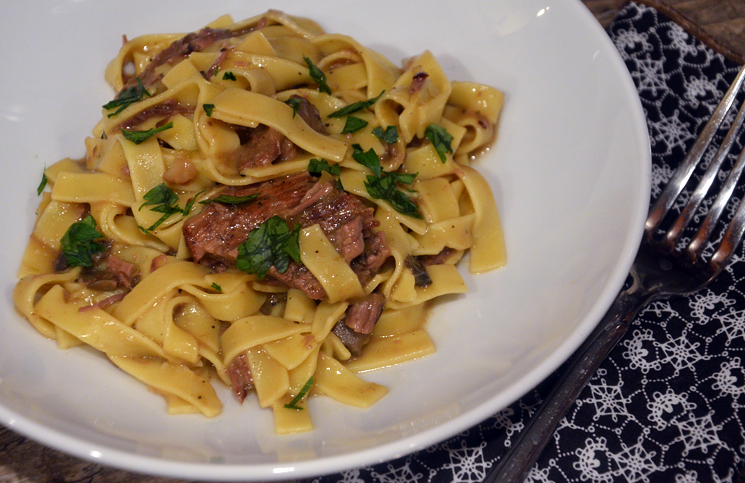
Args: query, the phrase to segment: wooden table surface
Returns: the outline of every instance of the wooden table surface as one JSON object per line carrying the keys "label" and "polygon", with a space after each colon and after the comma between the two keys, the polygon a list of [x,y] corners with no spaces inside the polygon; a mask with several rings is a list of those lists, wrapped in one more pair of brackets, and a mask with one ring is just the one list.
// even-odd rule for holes
{"label": "wooden table surface", "polygon": [[[177,483],[177,480],[139,475],[112,469],[79,460],[25,439],[0,426],[0,483],[51,483],[72,482],[105,483]],[[654,7],[674,19],[691,33],[725,56],[739,63],[745,63],[745,0],[641,0],[640,2]],[[604,27],[610,23],[619,9],[625,4],[627,0],[582,0]]]}

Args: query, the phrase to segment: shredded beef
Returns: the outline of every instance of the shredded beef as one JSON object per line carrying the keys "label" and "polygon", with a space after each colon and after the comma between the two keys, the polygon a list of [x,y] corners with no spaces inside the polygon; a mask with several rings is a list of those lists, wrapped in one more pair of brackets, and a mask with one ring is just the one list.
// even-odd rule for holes
{"label": "shredded beef", "polygon": [[[242,126],[233,126],[242,144],[233,151],[223,154],[223,158],[228,165],[235,166],[240,170],[255,167],[267,166],[273,163],[295,159],[301,150],[284,135],[277,130],[265,125],[260,125],[255,128],[249,128]],[[320,133],[325,134],[325,128],[318,109],[306,99],[294,94],[291,98],[299,100],[297,113],[311,128]]]}
{"label": "shredded beef", "polygon": [[205,256],[234,265],[238,254],[238,247],[247,239],[248,234],[274,215],[284,217],[301,202],[304,196],[315,182],[308,174],[303,173],[243,187],[236,188],[228,187],[222,193],[226,195],[241,196],[259,195],[252,202],[235,205],[228,205],[215,202],[209,204],[201,213],[188,219],[183,228],[186,243],[195,261],[200,263]]}
{"label": "shredded beef", "polygon": [[456,250],[449,247],[445,247],[441,252],[435,255],[425,255],[417,257],[422,266],[426,267],[432,265],[437,265],[445,263],[450,256],[456,252]]}
{"label": "shredded beef", "polygon": [[365,251],[350,264],[351,268],[357,275],[363,285],[373,279],[387,259],[391,255],[391,251],[386,242],[384,232],[380,231],[374,235],[367,239],[365,245]]}
{"label": "shredded beef", "polygon": [[[180,39],[175,41],[170,45],[155,56],[152,61],[148,64],[139,76],[140,79],[146,88],[152,87],[160,81],[163,75],[156,72],[157,67],[167,64],[174,65],[186,58],[193,52],[199,52],[207,48],[218,41],[232,37],[235,33],[227,30],[219,29],[213,29],[208,27],[196,32],[190,33]],[[124,86],[120,94],[127,89],[136,85],[136,81],[133,76]]]}
{"label": "shredded beef", "polygon": [[[209,264],[218,261],[227,265],[235,265],[239,246],[247,239],[250,232],[274,215],[284,218],[291,227],[298,223],[305,227],[318,224],[341,255],[347,261],[363,283],[370,281],[390,255],[383,232],[371,233],[380,224],[374,217],[374,209],[367,206],[358,198],[339,189],[335,183],[323,179],[317,180],[306,173],[297,174],[244,187],[226,188],[223,193],[234,196],[258,195],[253,201],[236,205],[228,205],[215,202],[185,223],[183,229],[186,244],[196,262]],[[285,273],[279,273],[272,267],[267,276],[286,285],[302,290],[312,298],[319,299],[325,297],[325,292],[319,282],[305,266],[292,261]]]}
{"label": "shredded beef", "polygon": [[240,170],[253,167],[269,166],[276,161],[290,160],[296,157],[298,152],[296,146],[277,130],[261,124],[258,128],[248,130],[248,141],[229,153],[225,153],[223,156],[227,164],[236,166]]}
{"label": "shredded beef", "polygon": [[132,289],[139,282],[141,278],[135,265],[122,260],[114,255],[108,255],[105,268],[95,267],[85,268],[81,273],[79,280],[89,288],[104,291],[111,291],[118,288],[122,288],[128,291]]}
{"label": "shredded beef", "polygon": [[297,113],[312,129],[321,134],[326,134],[326,130],[319,111],[312,103],[302,96],[292,94],[291,99],[298,99],[299,101]]}
{"label": "shredded beef", "polygon": [[137,268],[134,264],[125,261],[114,255],[109,255],[107,259],[107,264],[106,271],[112,273],[115,277],[119,286],[131,290],[140,280]]}
{"label": "shredded beef", "polygon": [[413,94],[421,90],[425,82],[429,75],[426,72],[422,71],[414,75],[412,79],[409,89],[409,94]]}
{"label": "shredded beef", "polygon": [[370,340],[371,336],[367,334],[361,334],[356,332],[350,328],[341,320],[333,327],[332,332],[339,338],[346,348],[350,351],[351,355],[356,357],[362,354],[362,349]]}
{"label": "shredded beef", "polygon": [[351,305],[346,312],[345,321],[345,325],[354,331],[361,334],[371,334],[375,325],[380,317],[382,313],[385,302],[385,298],[382,294],[373,292],[364,299]]}
{"label": "shredded beef", "polygon": [[170,99],[145,109],[117,126],[118,129],[124,129],[131,130],[149,119],[156,117],[161,117],[165,119],[169,119],[178,114],[191,115],[195,109],[178,103],[175,99]]}
{"label": "shredded beef", "polygon": [[268,273],[268,276],[278,281],[291,288],[295,288],[303,291],[311,298],[315,300],[320,300],[326,296],[325,290],[320,283],[310,271],[303,265],[290,260],[288,268],[284,273],[278,272],[275,267],[271,267]]}
{"label": "shredded beef", "polygon": [[236,398],[242,403],[250,390],[252,390],[254,386],[253,379],[245,355],[243,354],[234,359],[227,367],[226,369],[231,382],[231,388]]}

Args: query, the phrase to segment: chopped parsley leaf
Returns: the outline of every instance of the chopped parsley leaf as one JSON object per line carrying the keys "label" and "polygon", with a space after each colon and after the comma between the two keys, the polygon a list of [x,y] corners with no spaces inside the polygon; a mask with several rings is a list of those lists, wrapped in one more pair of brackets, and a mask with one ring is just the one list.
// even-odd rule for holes
{"label": "chopped parsley leaf", "polygon": [[301,389],[299,393],[287,404],[283,406],[288,409],[302,410],[303,408],[296,405],[310,390],[314,384],[314,380],[312,376],[311,376]]}
{"label": "chopped parsley leaf", "polygon": [[257,274],[260,279],[264,278],[273,265],[279,273],[283,273],[288,269],[290,258],[300,263],[299,236],[301,225],[297,223],[291,230],[284,219],[275,215],[263,223],[249,234],[248,239],[240,245],[238,250],[237,265],[238,269],[250,274]]}
{"label": "chopped parsley leaf", "polygon": [[316,66],[306,55],[303,58],[308,66],[309,68],[309,73],[312,80],[317,83],[319,87],[319,91],[327,94],[331,94],[331,90],[327,83],[325,74],[323,73],[321,69]]}
{"label": "chopped parsley leaf", "polygon": [[211,117],[213,111],[215,107],[215,105],[213,104],[203,104],[203,108],[205,112],[208,117]]}
{"label": "chopped parsley leaf", "polygon": [[67,263],[71,267],[79,266],[88,267],[93,266],[92,255],[106,250],[105,244],[95,241],[104,238],[104,235],[96,230],[96,222],[93,216],[89,215],[81,221],[73,223],[68,229],[61,239],[62,251]]}
{"label": "chopped parsley leaf", "polygon": [[373,98],[369,99],[365,101],[360,101],[349,105],[339,109],[328,115],[328,117],[339,118],[351,114],[360,110],[368,108],[375,104],[380,97],[384,94],[385,90],[383,90],[379,95]]}
{"label": "chopped parsley leaf", "polygon": [[227,80],[236,81],[237,79],[234,73],[227,71],[225,72],[224,73],[222,79],[225,80]]}
{"label": "chopped parsley leaf", "polygon": [[148,191],[143,197],[145,201],[140,207],[139,210],[146,206],[152,206],[163,205],[172,206],[179,201],[179,197],[164,183],[162,183]]}
{"label": "chopped parsley leaf", "polygon": [[381,199],[387,201],[397,212],[422,220],[422,216],[418,209],[417,205],[413,202],[411,198],[398,188],[398,184],[404,184],[409,185],[414,182],[418,173],[410,174],[406,173],[386,172],[383,171],[378,156],[372,148],[365,152],[362,149],[357,143],[353,147],[353,158],[358,162],[369,168],[374,174],[368,175],[365,184],[368,194],[374,199]]}
{"label": "chopped parsley leaf", "polygon": [[358,143],[352,146],[354,151],[352,155],[357,162],[369,168],[373,172],[376,177],[380,178],[382,175],[382,168],[380,164],[380,160],[378,156],[372,148],[365,152]]}
{"label": "chopped parsley leaf", "polygon": [[418,219],[423,219],[417,207],[413,200],[397,187],[397,183],[410,184],[414,181],[416,174],[412,174],[386,173],[385,177],[379,178],[372,176],[367,176],[367,180],[365,183],[366,188],[371,197],[375,199],[382,199],[386,201],[398,212]]}
{"label": "chopped parsley leaf", "polygon": [[220,292],[222,292],[222,290],[221,286],[214,282],[211,284],[211,288],[212,288]]}
{"label": "chopped parsley leaf", "polygon": [[341,133],[341,134],[354,133],[362,129],[368,125],[368,122],[360,118],[352,116],[348,116],[346,123]]}
{"label": "chopped parsley leaf", "polygon": [[109,118],[114,116],[120,113],[130,105],[141,100],[145,96],[151,97],[151,95],[144,86],[140,78],[136,78],[137,85],[128,88],[121,92],[121,94],[115,99],[102,106],[105,109],[109,110],[119,107],[115,112],[108,114]]}
{"label": "chopped parsley leaf", "polygon": [[165,183],[161,184],[153,188],[143,196],[145,202],[140,206],[139,210],[146,206],[151,206],[150,210],[164,215],[148,228],[144,228],[140,227],[143,232],[148,233],[156,229],[172,215],[179,214],[186,216],[190,213],[196,199],[203,191],[198,193],[187,202],[186,206],[182,209],[177,205],[179,198]]}
{"label": "chopped parsley leaf", "polygon": [[239,204],[251,201],[258,197],[259,193],[256,193],[246,196],[219,195],[218,197],[198,202],[201,204],[208,204],[212,202],[217,202],[225,204]]}
{"label": "chopped parsley leaf", "polygon": [[37,196],[41,194],[46,186],[48,182],[48,179],[45,172],[46,170],[46,166],[42,174],[42,178],[40,183],[37,188]]}
{"label": "chopped parsley leaf", "polygon": [[192,209],[194,204],[196,201],[197,197],[206,191],[207,190],[203,190],[199,192],[195,195],[195,196],[189,199],[182,212],[184,216],[188,216]]}
{"label": "chopped parsley leaf", "polygon": [[395,144],[398,140],[398,135],[397,126],[392,125],[383,130],[381,126],[376,127],[372,132],[376,137],[390,144]]}
{"label": "chopped parsley leaf", "polygon": [[453,139],[453,136],[449,134],[445,128],[436,124],[430,124],[425,131],[425,136],[432,144],[436,150],[440,158],[443,163],[447,162],[446,153],[449,153],[453,154],[451,143]]}
{"label": "chopped parsley leaf", "polygon": [[293,110],[293,118],[296,116],[299,108],[302,103],[302,98],[298,97],[291,97],[285,101],[285,104],[289,105]]}
{"label": "chopped parsley leaf", "polygon": [[133,131],[122,129],[122,135],[127,139],[135,143],[136,144],[140,144],[156,134],[172,128],[174,123],[172,121],[164,125],[144,131]]}
{"label": "chopped parsley leaf", "polygon": [[322,172],[325,171],[332,175],[337,176],[340,174],[340,166],[337,164],[331,164],[325,159],[318,160],[314,158],[310,160],[308,167],[308,171],[311,175],[316,177],[321,176]]}

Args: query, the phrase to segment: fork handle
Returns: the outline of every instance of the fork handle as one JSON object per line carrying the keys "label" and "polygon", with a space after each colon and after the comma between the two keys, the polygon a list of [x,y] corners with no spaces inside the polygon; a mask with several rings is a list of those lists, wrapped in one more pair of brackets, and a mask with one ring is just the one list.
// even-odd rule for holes
{"label": "fork handle", "polygon": [[485,478],[484,483],[522,483],[553,434],[558,424],[578,397],[584,387],[613,348],[626,332],[633,318],[646,301],[641,294],[630,291],[622,291],[618,296],[596,328],[565,366],[556,384],[514,444],[495,469]]}

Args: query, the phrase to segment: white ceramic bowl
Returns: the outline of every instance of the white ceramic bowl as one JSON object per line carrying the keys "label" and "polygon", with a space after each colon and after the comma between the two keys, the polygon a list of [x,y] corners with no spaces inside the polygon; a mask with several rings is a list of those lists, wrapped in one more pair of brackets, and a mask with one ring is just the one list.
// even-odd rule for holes
{"label": "white ceramic bowl", "polygon": [[[0,423],[37,441],[87,459],[131,470],[186,478],[222,480],[298,478],[378,462],[421,449],[474,425],[520,397],[558,367],[591,331],[622,285],[637,247],[648,204],[650,165],[649,145],[643,114],[631,79],[609,39],[582,4],[572,0],[508,0],[329,2],[274,1],[230,1],[49,0],[7,3],[0,21],[0,58],[5,72],[0,99],[4,205],[2,211],[2,288],[0,331]],[[225,12],[241,20],[272,8],[316,19],[327,31],[349,34],[397,62],[430,48],[451,79],[479,81],[503,89],[507,95],[496,146],[476,164],[491,183],[502,215],[509,259],[506,269],[475,277],[466,275],[471,292],[436,308],[427,326],[439,350],[434,356],[366,376],[389,387],[391,393],[370,410],[357,410],[320,397],[311,401],[316,431],[296,436],[274,436],[271,412],[260,410],[251,398],[241,408],[223,391],[224,413],[216,418],[166,416],[162,399],[91,351],[79,348],[63,352],[38,334],[14,311],[10,295],[38,200],[34,193],[44,167],[63,157],[84,155],[83,140],[100,117],[100,107],[114,95],[103,81],[103,69],[121,45],[121,34],[193,31]]]}

